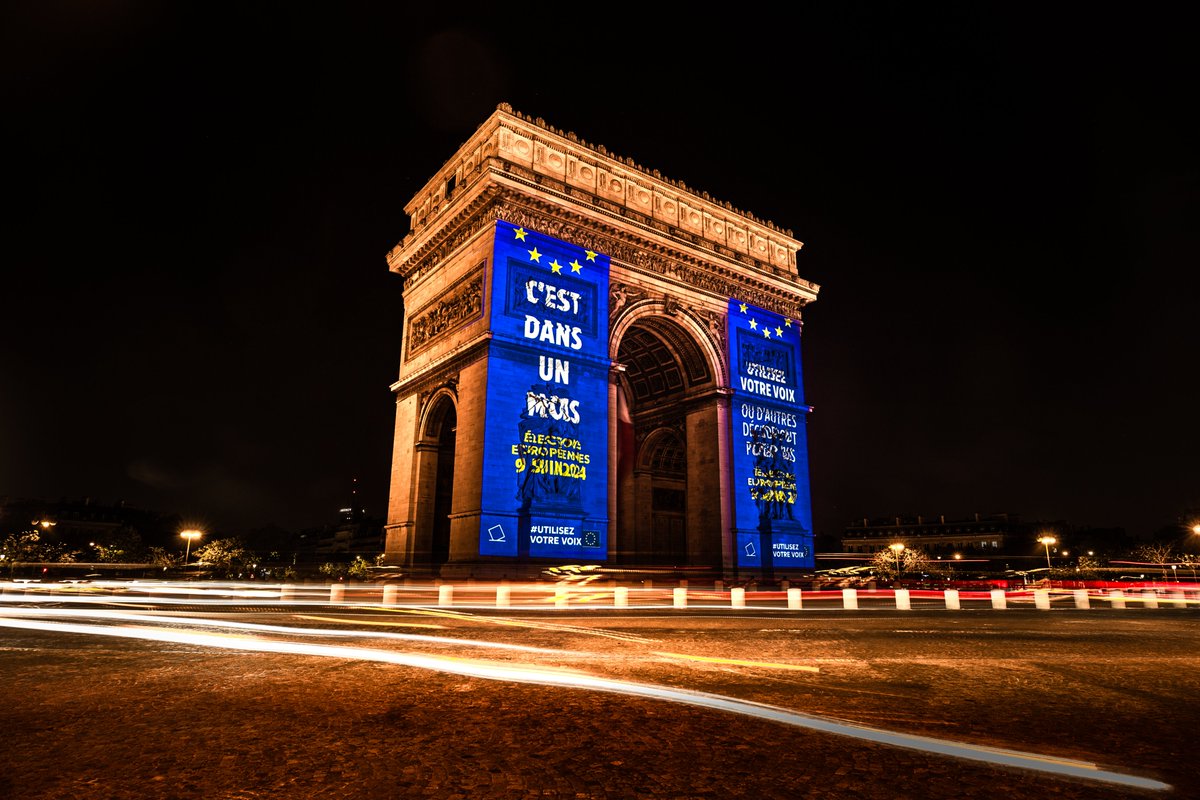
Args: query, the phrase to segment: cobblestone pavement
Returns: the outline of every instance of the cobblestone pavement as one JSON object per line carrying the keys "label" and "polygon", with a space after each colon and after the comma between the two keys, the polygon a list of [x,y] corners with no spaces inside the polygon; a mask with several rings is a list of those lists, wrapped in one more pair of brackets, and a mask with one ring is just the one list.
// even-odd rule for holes
{"label": "cobblestone pavement", "polygon": [[[550,659],[550,666],[730,695],[879,727],[1096,763],[1105,769],[1165,781],[1171,790],[1134,789],[933,755],[667,701],[474,678],[362,660],[215,650],[191,645],[0,629],[0,798],[19,800],[190,798],[576,798],[829,798],[869,800],[1032,797],[1061,799],[1200,798],[1200,770],[1195,765],[1195,729],[1200,716],[1200,614],[1142,611],[1133,616],[1019,613],[999,615],[893,614],[693,617],[673,614],[554,616],[560,627],[494,626],[490,637],[528,646],[571,649],[587,657]],[[443,634],[480,637],[480,623],[450,619]],[[619,632],[650,643],[589,636],[583,629]],[[515,658],[466,648],[454,654],[467,659]],[[374,641],[371,646],[399,648],[395,642]],[[785,662],[808,670],[779,670]],[[730,662],[753,657],[757,666]]]}

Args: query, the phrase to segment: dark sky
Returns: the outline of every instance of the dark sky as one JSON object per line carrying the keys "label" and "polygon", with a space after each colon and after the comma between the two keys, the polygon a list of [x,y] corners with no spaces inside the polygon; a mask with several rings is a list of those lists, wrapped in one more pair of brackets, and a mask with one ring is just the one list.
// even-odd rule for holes
{"label": "dark sky", "polygon": [[293,529],[332,522],[358,479],[360,506],[384,514],[402,328],[402,281],[387,270],[384,254],[409,230],[403,206],[501,101],[790,230],[803,242],[799,273],[823,287],[805,315],[804,352],[816,531],[832,533],[859,516],[1003,513],[1146,534],[1200,506],[1200,308],[1196,60],[1191,28],[1146,4],[1076,15],[1014,5],[952,4],[936,12],[895,3],[870,6],[762,4],[717,10],[678,6],[660,20],[610,6],[456,6],[458,17],[411,11],[412,4],[220,4],[92,2],[7,3],[0,26],[0,84],[5,145],[4,279],[0,291],[0,497],[120,499],[230,533],[272,523]]}

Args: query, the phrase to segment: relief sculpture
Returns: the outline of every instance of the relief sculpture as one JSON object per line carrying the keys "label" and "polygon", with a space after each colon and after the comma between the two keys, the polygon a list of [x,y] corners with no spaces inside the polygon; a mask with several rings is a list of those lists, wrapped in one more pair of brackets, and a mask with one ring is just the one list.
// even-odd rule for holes
{"label": "relief sculpture", "polygon": [[448,297],[413,318],[408,327],[408,352],[410,356],[441,335],[467,321],[478,318],[482,312],[482,275],[477,275]]}

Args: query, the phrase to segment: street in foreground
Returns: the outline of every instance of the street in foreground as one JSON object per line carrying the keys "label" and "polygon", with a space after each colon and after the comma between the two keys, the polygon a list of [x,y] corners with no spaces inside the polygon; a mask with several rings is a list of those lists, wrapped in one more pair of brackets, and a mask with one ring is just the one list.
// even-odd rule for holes
{"label": "street in foreground", "polygon": [[0,770],[0,797],[9,798],[472,798],[991,798],[1011,794],[1072,799],[1200,797],[1200,775],[1190,751],[1200,707],[1200,631],[1195,608],[967,611],[550,608],[536,610],[241,602],[125,603],[114,595],[50,601],[8,596],[0,606],[0,724],[8,735]]}

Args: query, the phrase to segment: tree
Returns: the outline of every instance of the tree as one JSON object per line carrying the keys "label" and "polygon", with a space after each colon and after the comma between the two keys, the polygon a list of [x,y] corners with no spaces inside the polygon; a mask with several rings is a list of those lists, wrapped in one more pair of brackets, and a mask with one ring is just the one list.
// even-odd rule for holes
{"label": "tree", "polygon": [[926,571],[928,564],[928,558],[924,551],[919,548],[906,547],[899,551],[899,555],[889,547],[875,552],[872,564],[875,570],[887,579],[893,580],[897,579],[903,574],[917,573]]}
{"label": "tree", "polygon": [[1083,555],[1077,559],[1077,568],[1076,572],[1079,578],[1086,579],[1096,578],[1099,574],[1100,562],[1095,556]]}
{"label": "tree", "polygon": [[256,561],[256,556],[244,546],[240,539],[234,537],[212,540],[193,551],[196,559],[228,577],[237,577],[239,573],[243,572],[246,565]]}
{"label": "tree", "polygon": [[97,562],[112,563],[125,563],[139,561],[146,557],[146,550],[141,535],[131,528],[125,527],[113,533],[101,536],[91,543]]}
{"label": "tree", "polygon": [[70,563],[76,561],[79,552],[68,550],[64,544],[43,539],[38,531],[33,530],[12,534],[6,537],[0,547],[0,552],[9,563],[26,562],[49,562]]}
{"label": "tree", "polygon": [[1178,562],[1178,557],[1172,542],[1153,542],[1137,547],[1136,554],[1140,559],[1159,566],[1164,576],[1169,565]]}
{"label": "tree", "polygon": [[318,568],[320,573],[334,579],[343,579],[347,577],[363,580],[370,577],[370,568],[373,564],[378,565],[382,558],[382,553],[371,562],[360,555],[356,556],[350,563],[342,563],[326,562]]}
{"label": "tree", "polygon": [[171,568],[182,564],[183,559],[181,555],[168,550],[162,547],[155,546],[148,549],[148,562],[154,565],[165,568]]}
{"label": "tree", "polygon": [[1180,565],[1191,570],[1193,581],[1197,579],[1197,567],[1200,566],[1200,555],[1188,553],[1180,555],[1179,560]]}

